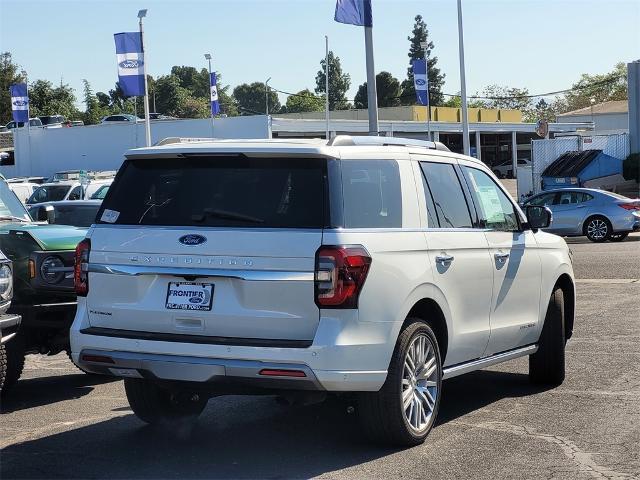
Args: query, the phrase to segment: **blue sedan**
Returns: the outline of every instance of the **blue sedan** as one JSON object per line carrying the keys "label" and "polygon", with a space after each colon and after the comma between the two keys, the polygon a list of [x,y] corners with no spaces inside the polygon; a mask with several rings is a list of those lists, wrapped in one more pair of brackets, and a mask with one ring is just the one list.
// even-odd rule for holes
{"label": "blue sedan", "polygon": [[584,188],[567,188],[547,191],[530,198],[524,203],[525,207],[529,205],[546,206],[552,211],[552,223],[545,231],[564,236],[585,236],[593,242],[616,241],[623,241],[631,232],[640,230],[640,200],[635,200],[614,193],[601,190]]}

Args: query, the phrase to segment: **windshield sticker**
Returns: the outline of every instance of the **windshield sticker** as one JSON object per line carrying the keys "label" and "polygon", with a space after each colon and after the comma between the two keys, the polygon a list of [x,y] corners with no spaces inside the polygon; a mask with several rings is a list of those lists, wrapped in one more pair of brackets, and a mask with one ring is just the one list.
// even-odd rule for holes
{"label": "windshield sticker", "polygon": [[490,186],[486,187],[479,187],[477,192],[487,221],[489,223],[495,223],[504,222],[505,218],[499,197],[495,188]]}
{"label": "windshield sticker", "polygon": [[108,223],[115,223],[117,220],[119,216],[120,212],[108,209],[105,209],[101,217],[101,221]]}

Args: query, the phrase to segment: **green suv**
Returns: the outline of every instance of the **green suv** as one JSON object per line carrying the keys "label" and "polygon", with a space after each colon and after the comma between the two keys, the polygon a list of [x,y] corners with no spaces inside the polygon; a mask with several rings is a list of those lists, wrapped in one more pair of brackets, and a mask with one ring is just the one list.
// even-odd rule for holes
{"label": "green suv", "polygon": [[73,281],[74,248],[85,237],[86,229],[38,222],[34,222],[25,207],[8,187],[4,180],[0,180],[0,249],[13,263],[13,299],[9,312],[22,316],[20,328],[15,338],[6,345],[7,369],[4,390],[11,387],[20,377],[26,353],[35,353],[53,355],[69,349],[69,328],[75,315],[76,303]]}

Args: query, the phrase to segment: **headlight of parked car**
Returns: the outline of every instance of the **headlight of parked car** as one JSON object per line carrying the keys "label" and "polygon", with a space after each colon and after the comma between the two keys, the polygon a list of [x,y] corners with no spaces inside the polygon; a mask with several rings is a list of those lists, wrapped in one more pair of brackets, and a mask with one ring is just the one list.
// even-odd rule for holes
{"label": "headlight of parked car", "polygon": [[58,283],[64,279],[65,275],[65,269],[64,264],[61,258],[57,256],[52,255],[45,258],[42,262],[40,268],[40,272],[42,279],[46,282],[50,284],[54,284]]}
{"label": "headlight of parked car", "polygon": [[13,291],[13,274],[10,265],[5,263],[0,266],[0,298],[2,302],[5,302],[11,300]]}

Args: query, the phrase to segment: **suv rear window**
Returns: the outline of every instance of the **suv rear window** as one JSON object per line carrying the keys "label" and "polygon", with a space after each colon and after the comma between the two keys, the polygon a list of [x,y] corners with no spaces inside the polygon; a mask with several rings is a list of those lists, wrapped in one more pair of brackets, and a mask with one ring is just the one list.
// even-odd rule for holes
{"label": "suv rear window", "polygon": [[116,212],[107,217],[111,223],[133,225],[282,228],[323,228],[328,214],[325,197],[326,160],[314,158],[250,158],[239,156],[212,156],[169,159],[134,159],[126,161],[109,190],[98,216],[99,221],[105,209]]}

